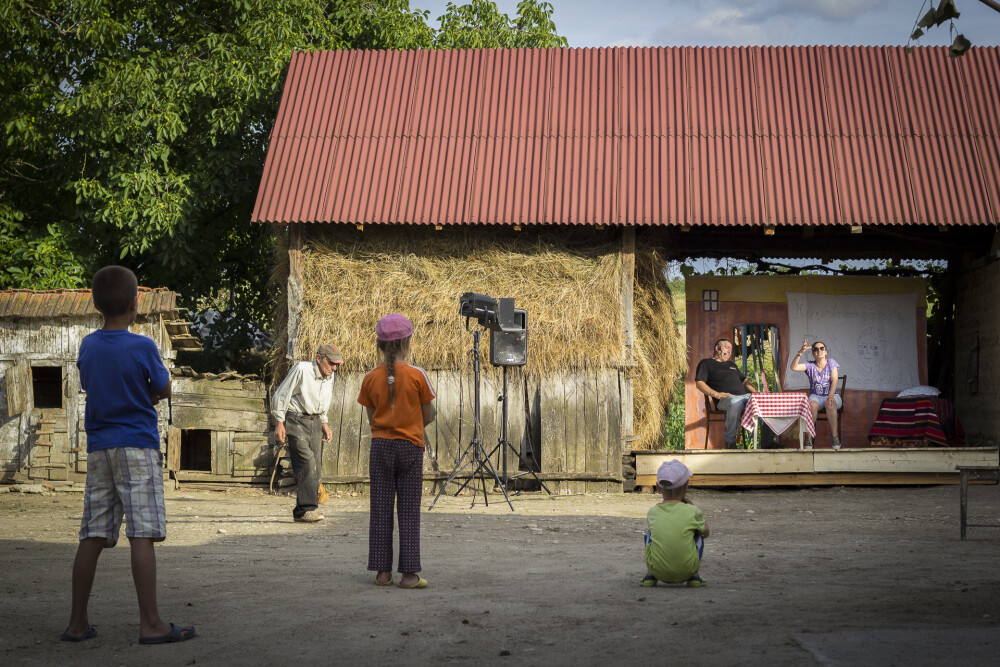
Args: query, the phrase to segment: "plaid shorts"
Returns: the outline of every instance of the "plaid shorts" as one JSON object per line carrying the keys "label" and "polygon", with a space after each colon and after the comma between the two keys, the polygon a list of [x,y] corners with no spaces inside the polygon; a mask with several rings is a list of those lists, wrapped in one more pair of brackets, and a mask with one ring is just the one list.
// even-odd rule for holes
{"label": "plaid shorts", "polygon": [[118,541],[123,516],[126,522],[126,538],[149,538],[155,541],[163,541],[166,535],[166,526],[161,452],[156,448],[114,447],[88,453],[84,511],[81,523],[80,540],[99,537],[105,539],[106,546],[114,547]]}

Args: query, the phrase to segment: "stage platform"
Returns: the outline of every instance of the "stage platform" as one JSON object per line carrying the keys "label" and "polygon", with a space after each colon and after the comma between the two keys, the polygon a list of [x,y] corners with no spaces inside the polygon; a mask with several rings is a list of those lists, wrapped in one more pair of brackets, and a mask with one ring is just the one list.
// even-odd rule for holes
{"label": "stage platform", "polygon": [[683,462],[693,473],[690,483],[691,487],[726,486],[916,485],[959,484],[958,466],[997,466],[1000,462],[1000,447],[968,447],[964,448],[864,448],[835,450],[826,449],[724,450],[675,450],[635,451],[636,486],[655,487],[656,471],[663,462],[675,458]]}

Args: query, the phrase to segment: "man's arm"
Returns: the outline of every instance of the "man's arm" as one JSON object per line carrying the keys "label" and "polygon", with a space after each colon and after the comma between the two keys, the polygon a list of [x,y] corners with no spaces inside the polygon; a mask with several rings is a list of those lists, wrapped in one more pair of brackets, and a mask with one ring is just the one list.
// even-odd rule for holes
{"label": "man's arm", "polygon": [[284,422],[290,399],[297,390],[301,375],[296,364],[290,370],[272,397],[272,407],[271,414],[275,421],[275,441],[283,444],[286,439],[286,433]]}
{"label": "man's arm", "polygon": [[701,380],[697,380],[695,384],[698,390],[717,401],[730,396],[731,394],[714,390],[705,382]]}
{"label": "man's arm", "polygon": [[744,386],[748,391],[750,393],[757,393],[757,390],[747,377],[744,381]]}

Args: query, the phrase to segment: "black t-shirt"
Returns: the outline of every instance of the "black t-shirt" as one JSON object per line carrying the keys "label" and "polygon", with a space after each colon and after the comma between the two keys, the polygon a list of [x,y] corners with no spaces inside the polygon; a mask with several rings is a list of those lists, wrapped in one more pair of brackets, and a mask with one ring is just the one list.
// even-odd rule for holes
{"label": "black t-shirt", "polygon": [[695,377],[696,381],[704,381],[712,390],[737,395],[749,393],[744,384],[745,377],[740,371],[734,361],[721,362],[711,358],[707,358],[700,361],[697,367]]}

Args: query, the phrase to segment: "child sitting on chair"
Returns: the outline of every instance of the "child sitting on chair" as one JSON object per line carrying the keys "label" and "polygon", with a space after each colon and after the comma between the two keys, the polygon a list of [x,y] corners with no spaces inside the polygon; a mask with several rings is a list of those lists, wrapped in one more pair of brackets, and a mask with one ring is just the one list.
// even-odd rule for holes
{"label": "child sitting on chair", "polygon": [[647,531],[645,535],[645,557],[647,573],[639,585],[650,587],[657,585],[658,581],[669,583],[685,583],[691,587],[705,586],[706,581],[699,576],[705,538],[709,536],[709,529],[699,508],[690,503],[686,495],[691,472],[683,463],[675,459],[662,463],[657,474],[657,481],[663,500],[651,508],[647,515]]}

